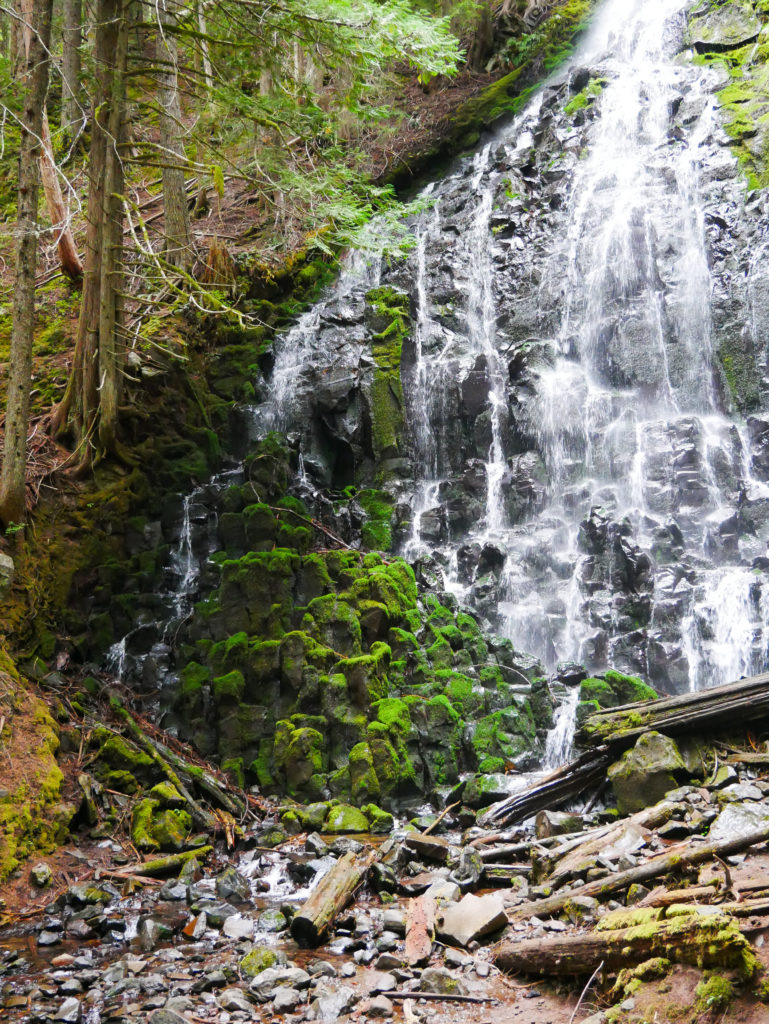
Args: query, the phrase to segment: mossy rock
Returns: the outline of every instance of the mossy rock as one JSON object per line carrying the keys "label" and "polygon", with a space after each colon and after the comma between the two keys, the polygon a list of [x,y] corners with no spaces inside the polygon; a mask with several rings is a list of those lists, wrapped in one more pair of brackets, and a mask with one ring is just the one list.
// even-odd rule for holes
{"label": "mossy rock", "polygon": [[362,806],[361,810],[365,816],[369,819],[370,825],[370,832],[373,834],[389,834],[394,827],[394,819],[392,814],[384,810],[372,803]]}
{"label": "mossy rock", "polygon": [[650,731],[642,735],[631,750],[625,752],[620,760],[611,765],[606,773],[612,788],[621,814],[627,815],[652,805],[664,797],[667,792],[675,788],[688,778],[689,773],[674,740],[658,732]]}
{"label": "mossy rock", "polygon": [[255,977],[263,971],[272,968],[284,966],[287,961],[286,955],[281,951],[268,946],[257,946],[244,956],[240,962],[240,971],[243,976],[248,979]]}
{"label": "mossy rock", "polygon": [[324,831],[330,834],[356,834],[369,832],[370,824],[368,817],[358,808],[345,804],[339,804],[331,808],[325,823]]}

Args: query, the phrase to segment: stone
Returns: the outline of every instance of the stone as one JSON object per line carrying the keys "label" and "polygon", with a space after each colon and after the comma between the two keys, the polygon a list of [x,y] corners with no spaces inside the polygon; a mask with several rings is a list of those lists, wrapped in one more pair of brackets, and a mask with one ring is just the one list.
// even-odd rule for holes
{"label": "stone", "polygon": [[155,1011],[149,1019],[149,1024],[190,1024],[189,1020],[176,1010],[166,1006],[166,1007]]}
{"label": "stone", "polygon": [[479,897],[471,894],[465,895],[460,902],[452,905],[439,912],[436,917],[436,933],[442,940],[464,947],[471,942],[490,934],[506,926],[508,922],[503,900],[499,895],[492,893]]}
{"label": "stone", "polygon": [[282,912],[276,908],[272,908],[263,912],[258,918],[257,927],[260,932],[277,933],[285,930],[288,923],[286,918]]}
{"label": "stone", "polygon": [[250,888],[248,880],[232,866],[228,866],[215,880],[215,887],[217,895],[224,900],[234,899],[241,902],[250,899]]}
{"label": "stone", "polygon": [[379,971],[387,972],[399,969],[403,967],[404,963],[403,959],[386,951],[378,957],[374,966]]}
{"label": "stone", "polygon": [[467,781],[463,795],[463,802],[472,809],[477,810],[487,807],[506,798],[523,787],[524,783],[521,776],[501,774],[492,772],[473,776]]}
{"label": "stone", "polygon": [[536,815],[535,828],[537,838],[541,839],[580,831],[585,827],[581,815],[549,810],[543,810]]}
{"label": "stone", "polygon": [[14,579],[15,571],[15,567],[13,559],[5,553],[0,553],[0,595],[4,595],[9,591]]}
{"label": "stone", "polygon": [[62,940],[62,935],[59,933],[44,929],[37,937],[37,944],[40,946],[51,946],[60,943]]}
{"label": "stone", "polygon": [[351,988],[347,986],[332,987],[328,982],[322,982],[317,986],[315,997],[311,1003],[311,1007],[316,1019],[331,1024],[336,1024],[339,1018],[351,1011],[359,999],[358,994]]}
{"label": "stone", "polygon": [[268,946],[255,946],[240,962],[240,971],[246,978],[253,978],[270,968],[287,966],[287,959],[285,953]]}
{"label": "stone", "polygon": [[222,934],[227,937],[235,939],[249,939],[253,938],[254,932],[254,923],[252,919],[238,915],[227,918],[222,928]]}
{"label": "stone", "polygon": [[219,1005],[226,1010],[246,1013],[252,1015],[252,1007],[244,991],[237,987],[230,987],[225,989],[218,998]]}
{"label": "stone", "polygon": [[631,750],[625,752],[620,760],[610,766],[607,773],[621,814],[628,815],[658,802],[665,794],[679,785],[681,778],[689,775],[674,740],[658,732],[650,731],[642,735]]}
{"label": "stone", "polygon": [[381,994],[370,999],[363,1007],[368,1016],[376,1018],[388,1017],[392,1017],[394,1012],[393,1002],[385,996]]}
{"label": "stone", "polygon": [[65,1024],[77,1024],[81,1019],[81,1002],[77,999],[73,997],[64,1000],[60,1005],[53,1020],[65,1022]]}
{"label": "stone", "polygon": [[279,989],[275,994],[273,1002],[273,1008],[275,1013],[290,1013],[294,1011],[298,1005],[304,1001],[304,998],[297,988],[287,987]]}
{"label": "stone", "polygon": [[49,865],[44,862],[39,862],[30,869],[30,880],[32,884],[39,888],[43,888],[51,883],[52,877],[52,871]]}
{"label": "stone", "polygon": [[460,899],[461,893],[459,886],[454,882],[449,879],[440,879],[431,883],[425,892],[427,897],[436,901],[449,902],[454,902]]}
{"label": "stone", "polygon": [[760,789],[756,786],[750,783],[745,782],[728,785],[717,793],[717,798],[719,803],[751,801],[758,801],[762,799],[763,795]]}
{"label": "stone", "polygon": [[249,991],[260,1002],[266,1002],[272,999],[279,987],[289,987],[300,989],[308,987],[311,980],[310,975],[302,969],[293,967],[283,967],[279,968],[269,968],[254,977],[249,986]]}
{"label": "stone", "polygon": [[734,49],[754,41],[761,30],[761,23],[753,9],[753,5],[745,0],[732,0],[732,2],[719,6],[708,4],[703,12],[698,14],[691,19],[688,35],[691,43],[698,52],[709,52]]}
{"label": "stone", "polygon": [[425,968],[419,980],[419,990],[423,992],[445,995],[468,995],[467,988],[464,982],[446,968]]}
{"label": "stone", "polygon": [[397,986],[396,978],[388,972],[374,971],[368,971],[364,977],[365,992],[372,995],[382,992],[393,990]]}
{"label": "stone", "polygon": [[769,806],[759,803],[748,802],[744,803],[728,803],[715,820],[711,826],[708,835],[708,841],[718,841],[731,838],[735,839],[749,834],[760,829],[769,827]]}
{"label": "stone", "polygon": [[141,919],[138,926],[137,933],[141,947],[145,952],[149,952],[156,948],[160,943],[170,938],[172,934],[171,928],[163,922],[151,917],[146,917]]}
{"label": "stone", "polygon": [[369,820],[359,809],[350,805],[340,804],[330,809],[324,828],[327,833],[332,834],[367,833],[369,829]]}

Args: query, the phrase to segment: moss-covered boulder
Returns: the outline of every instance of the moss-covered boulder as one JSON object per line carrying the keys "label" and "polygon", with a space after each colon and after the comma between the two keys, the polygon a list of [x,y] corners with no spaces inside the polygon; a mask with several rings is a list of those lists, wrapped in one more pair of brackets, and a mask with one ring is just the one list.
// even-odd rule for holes
{"label": "moss-covered boulder", "polygon": [[324,831],[330,834],[342,834],[365,833],[369,831],[370,823],[368,817],[358,808],[345,804],[339,804],[331,807],[324,825]]}
{"label": "moss-covered boulder", "polygon": [[675,788],[688,778],[689,773],[674,740],[658,732],[650,731],[642,735],[631,750],[625,752],[620,759],[609,767],[607,774],[621,814],[630,814],[655,803],[664,797],[667,792]]}

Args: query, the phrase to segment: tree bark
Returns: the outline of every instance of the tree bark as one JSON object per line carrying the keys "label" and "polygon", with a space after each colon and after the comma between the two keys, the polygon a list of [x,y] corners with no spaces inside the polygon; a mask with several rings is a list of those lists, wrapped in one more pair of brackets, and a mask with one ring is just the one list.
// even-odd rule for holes
{"label": "tree bark", "polygon": [[29,25],[25,62],[26,93],[23,108],[19,158],[16,269],[12,311],[12,322],[3,461],[0,473],[0,520],[6,525],[23,522],[25,515],[25,492],[30,392],[34,328],[35,284],[39,230],[37,222],[40,180],[40,152],[46,92],[48,88],[52,0],[36,0],[26,18]]}
{"label": "tree bark", "polygon": [[82,42],[82,27],[81,23],[82,11],[81,0],[64,0],[64,21],[62,30],[63,44],[61,69],[62,75],[61,128],[66,138],[71,141],[85,125],[85,116],[80,100],[81,56],[80,49]]}
{"label": "tree bark", "polygon": [[117,420],[121,394],[124,346],[118,335],[122,313],[122,305],[118,294],[122,289],[122,170],[117,149],[122,136],[124,99],[124,75],[126,62],[130,0],[97,0],[94,54],[97,75],[92,122],[84,284],[72,370],[64,397],[51,415],[50,428],[54,436],[71,435],[80,449],[76,471],[86,471],[96,458],[110,450],[117,451]]}
{"label": "tree bark", "polygon": [[373,852],[358,858],[353,853],[348,853],[341,857],[320,882],[291,923],[291,935],[300,947],[316,947],[322,940],[336,917],[349,903],[355,892],[365,879],[369,869],[376,858],[377,854]]}
{"label": "tree bark", "polygon": [[527,789],[493,805],[478,817],[481,826],[507,824],[525,819],[543,809],[553,809],[576,795],[582,794],[592,786],[604,781],[609,759],[604,750],[593,750],[585,753],[575,760],[565,765]]}
{"label": "tree bark", "polygon": [[179,96],[177,71],[178,49],[173,30],[175,23],[174,0],[159,0],[158,13],[159,17],[157,46],[159,63],[165,70],[158,74],[158,97],[160,109],[160,142],[164,151],[162,177],[163,183],[166,256],[173,265],[186,270],[192,265],[194,254],[185,186],[185,168],[186,158],[182,141],[182,114]]}
{"label": "tree bark", "polygon": [[[42,122],[40,134],[42,146],[39,152],[40,172],[50,220],[53,229],[56,234],[56,243],[62,270],[71,280],[79,280],[83,273],[83,267],[77,252],[71,228],[69,212],[64,201],[53,155],[53,151],[47,112],[44,107],[42,114]],[[26,25],[31,24],[34,0],[21,0],[21,11],[26,23],[24,27],[24,35],[25,49],[30,46],[30,32]]]}
{"label": "tree bark", "polygon": [[651,730],[658,730],[670,735],[731,729],[742,724],[752,724],[769,717],[769,674],[766,673],[702,691],[636,703],[594,713],[585,720],[578,734],[580,742],[591,745],[608,744],[615,750],[631,746],[642,733]]}
{"label": "tree bark", "polygon": [[598,930],[586,934],[500,943],[495,949],[494,960],[501,969],[535,974],[562,975],[589,974],[603,961],[604,969],[611,971],[657,957],[662,957],[700,967],[743,968],[754,960],[750,945],[727,914],[700,915],[695,912],[665,920],[653,920],[654,911],[649,911],[651,919],[642,925],[617,929]]}

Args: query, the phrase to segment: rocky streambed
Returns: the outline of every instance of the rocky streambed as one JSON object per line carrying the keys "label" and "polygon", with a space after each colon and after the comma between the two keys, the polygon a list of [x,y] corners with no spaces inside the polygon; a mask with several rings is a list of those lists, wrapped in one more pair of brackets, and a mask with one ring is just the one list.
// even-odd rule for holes
{"label": "rocky streambed", "polygon": [[[345,835],[344,807],[323,819],[339,832],[285,832],[309,825],[318,809],[287,804],[233,791],[232,800],[246,799],[240,822],[218,811],[218,830],[191,838],[175,854],[142,858],[118,828],[112,838],[81,831],[74,845],[28,868],[15,880],[0,936],[0,1001],[5,1019],[31,1021],[150,1021],[154,1024],[188,1024],[199,1021],[394,1019],[550,1022],[763,1020],[769,991],[764,936],[769,926],[769,750],[752,735],[682,741],[645,731],[613,765],[609,805],[585,810],[586,794],[565,812],[546,807],[520,822],[506,800],[481,808],[472,826],[460,801],[376,835]],[[314,917],[318,940],[308,943],[307,917]],[[540,778],[527,789],[534,799],[549,782]],[[353,878],[345,899],[337,880]]]}

